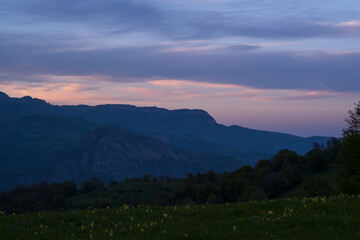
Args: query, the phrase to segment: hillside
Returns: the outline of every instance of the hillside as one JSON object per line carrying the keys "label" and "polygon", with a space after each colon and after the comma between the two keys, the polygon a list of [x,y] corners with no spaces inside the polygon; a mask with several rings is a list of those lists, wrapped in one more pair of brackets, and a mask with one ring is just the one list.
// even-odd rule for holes
{"label": "hillside", "polygon": [[44,115],[24,115],[6,110],[0,109],[1,116],[0,121],[0,162],[1,166],[0,173],[0,190],[8,190],[19,184],[23,184],[27,185],[42,180],[44,175],[53,164],[50,160],[51,157],[66,146],[74,141],[82,135],[84,131],[89,131],[97,127],[97,125],[79,117],[46,116]]}
{"label": "hillside", "polygon": [[92,131],[97,125],[80,117],[70,117],[46,115],[24,115],[4,109],[0,109],[4,116],[0,121],[0,164],[2,165],[0,179],[0,190],[8,190],[19,184],[27,185],[44,180],[53,181],[63,181],[67,179],[75,180],[79,182],[95,177],[107,182],[113,179],[122,180],[128,177],[139,177],[147,173],[154,175],[170,175],[174,177],[182,176],[188,172],[205,171],[212,169],[218,171],[230,171],[241,166],[241,162],[222,156],[209,153],[198,153],[194,154],[178,149],[174,149],[157,140],[132,133],[109,126]]}
{"label": "hillside", "polygon": [[251,165],[255,165],[259,159],[265,159],[271,157],[272,154],[266,153],[259,150],[254,151],[250,150],[241,150],[233,146],[223,144],[206,140],[198,135],[193,133],[194,134],[178,135],[150,134],[146,134],[146,135],[164,142],[169,145],[177,148],[184,149],[188,151],[197,152],[212,152],[237,159],[247,164]]}
{"label": "hillside", "polygon": [[85,134],[73,144],[57,154],[55,158],[56,166],[53,172],[47,179],[50,181],[62,181],[69,179],[80,183],[93,177],[97,177],[103,181],[107,182],[113,179],[118,180],[123,180],[127,178],[142,176],[147,173],[154,176],[167,175],[174,177],[179,177],[183,176],[187,173],[205,172],[209,170],[213,170],[217,172],[230,171],[236,169],[242,165],[239,161],[223,156],[210,153],[192,153],[170,147],[157,140],[139,135],[110,126],[105,126]]}

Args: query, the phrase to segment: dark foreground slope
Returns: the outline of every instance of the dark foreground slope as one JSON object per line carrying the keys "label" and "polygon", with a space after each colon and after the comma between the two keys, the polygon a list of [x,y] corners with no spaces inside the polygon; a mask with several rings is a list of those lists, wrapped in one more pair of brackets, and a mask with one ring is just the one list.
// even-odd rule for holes
{"label": "dark foreground slope", "polygon": [[72,145],[59,152],[54,161],[56,164],[54,171],[47,179],[51,181],[62,181],[68,179],[74,180],[79,183],[93,177],[97,177],[103,181],[120,180],[127,178],[142,176],[147,173],[154,176],[167,175],[174,177],[181,177],[188,173],[203,172],[210,170],[218,172],[229,171],[236,169],[242,165],[240,162],[234,159],[211,153],[192,153],[170,147],[157,140],[139,135],[110,126],[105,126],[85,134]]}

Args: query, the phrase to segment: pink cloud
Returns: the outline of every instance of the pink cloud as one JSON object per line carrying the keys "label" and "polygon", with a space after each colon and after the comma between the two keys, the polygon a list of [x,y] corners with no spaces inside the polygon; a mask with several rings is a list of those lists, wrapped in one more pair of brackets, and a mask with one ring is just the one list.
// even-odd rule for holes
{"label": "pink cloud", "polygon": [[[208,83],[178,80],[157,80],[155,81],[149,81],[150,84],[162,87],[168,87],[168,95],[177,96],[186,95],[187,99],[206,98],[225,98],[244,99],[263,102],[266,101],[293,100],[324,98],[340,96],[346,93],[330,91],[297,90],[277,89],[259,89],[245,86],[230,84],[226,84]],[[178,91],[180,88],[182,91]]]}
{"label": "pink cloud", "polygon": [[341,23],[336,25],[336,26],[341,27],[360,27],[360,20],[351,20],[353,21],[343,22]]}
{"label": "pink cloud", "polygon": [[162,93],[159,91],[147,88],[131,87],[128,87],[120,89],[134,94],[138,94],[144,96],[150,97],[154,97],[159,95]]}
{"label": "pink cloud", "polygon": [[123,83],[96,81],[94,76],[48,76],[49,82],[30,83],[16,82],[1,83],[0,87],[13,96],[20,96],[29,95],[40,98],[43,98],[51,102],[61,104],[98,104],[111,103],[142,104],[147,105],[151,104],[156,105],[167,103],[176,103],[180,100],[184,101],[199,100],[219,101],[221,99],[231,99],[234,101],[244,100],[258,102],[267,102],[289,100],[296,100],[315,99],[339,97],[348,93],[321,90],[317,91],[311,90],[275,89],[261,89],[241,85],[191,81],[187,80],[170,79],[164,80],[150,80],[143,82],[127,83]]}

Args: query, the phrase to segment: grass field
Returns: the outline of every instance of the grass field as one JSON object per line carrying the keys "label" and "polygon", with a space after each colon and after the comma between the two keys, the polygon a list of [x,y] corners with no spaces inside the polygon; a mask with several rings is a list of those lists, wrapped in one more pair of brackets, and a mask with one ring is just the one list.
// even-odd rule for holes
{"label": "grass field", "polygon": [[53,240],[104,239],[360,239],[360,196],[343,196],[324,198],[290,199],[274,200],[262,202],[253,202],[217,205],[160,207],[139,206],[135,208],[126,205],[120,208],[93,209],[43,212],[18,215],[5,215],[0,211],[0,239],[13,240],[30,240],[49,239]]}

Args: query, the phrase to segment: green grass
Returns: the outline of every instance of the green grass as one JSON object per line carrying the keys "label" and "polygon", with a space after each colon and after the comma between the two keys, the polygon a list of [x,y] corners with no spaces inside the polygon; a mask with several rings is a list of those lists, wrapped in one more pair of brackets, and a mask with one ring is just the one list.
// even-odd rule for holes
{"label": "green grass", "polygon": [[192,239],[267,239],[360,239],[360,212],[358,207],[360,203],[360,196],[343,196],[338,197],[305,199],[286,199],[256,202],[216,205],[193,206],[159,207],[140,206],[135,208],[127,206],[119,208],[76,210],[31,213],[20,215],[14,215],[0,216],[0,239],[13,240],[19,239],[24,240],[44,239],[63,240],[94,239],[98,240],[111,239]]}

